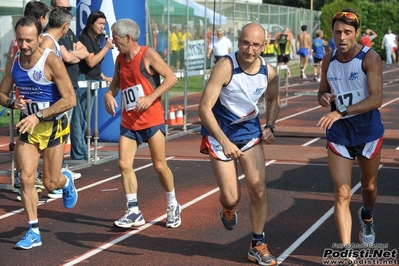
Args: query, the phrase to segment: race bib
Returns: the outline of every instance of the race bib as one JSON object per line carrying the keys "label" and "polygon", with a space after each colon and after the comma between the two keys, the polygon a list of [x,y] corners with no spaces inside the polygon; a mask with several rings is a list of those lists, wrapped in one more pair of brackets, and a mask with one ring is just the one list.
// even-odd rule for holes
{"label": "race bib", "polygon": [[37,102],[31,101],[33,102],[26,103],[25,109],[23,110],[22,111],[23,114],[27,116],[33,114],[34,114],[39,111],[43,110],[50,107],[50,102]]}
{"label": "race bib", "polygon": [[[363,90],[357,90],[355,91],[345,92],[345,93],[337,95],[337,96],[334,101],[337,107],[341,105],[349,106],[358,103],[366,98],[365,91]],[[344,119],[357,115],[358,114],[353,114],[355,115],[348,115],[341,118]]]}
{"label": "race bib", "polygon": [[256,105],[255,108],[256,109],[252,111],[252,112],[245,116],[230,123],[230,125],[235,124],[236,124],[246,121],[250,120],[258,116],[259,112],[259,110]]}
{"label": "race bib", "polygon": [[141,97],[145,97],[144,92],[141,84],[138,84],[138,85],[130,87],[126,89],[122,90],[122,97],[124,105],[124,107],[126,111],[130,111],[136,109],[136,105],[137,105],[136,101]]}

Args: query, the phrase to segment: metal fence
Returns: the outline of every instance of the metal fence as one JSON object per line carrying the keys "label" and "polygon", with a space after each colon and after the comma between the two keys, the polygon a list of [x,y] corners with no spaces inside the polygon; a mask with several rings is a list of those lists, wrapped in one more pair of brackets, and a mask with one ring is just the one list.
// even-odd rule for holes
{"label": "metal fence", "polygon": [[[258,4],[241,1],[223,1],[219,0],[211,1],[195,2],[192,0],[152,0],[148,2],[148,12],[147,45],[151,46],[159,51],[172,68],[176,69],[176,67],[170,64],[169,42],[173,27],[177,27],[180,36],[183,43],[180,49],[184,50],[181,60],[185,62],[180,64],[181,70],[188,72],[188,75],[197,73],[191,70],[207,69],[211,66],[210,62],[206,58],[206,53],[209,42],[217,29],[221,28],[225,31],[225,35],[233,42],[233,50],[237,50],[237,43],[236,41],[242,27],[249,22],[258,22],[271,34],[272,38],[279,32],[282,32],[285,27],[289,27],[294,37],[301,33],[301,25],[307,25],[309,33],[314,36],[313,32],[320,28],[320,23],[319,19],[321,12],[298,8],[266,4]],[[164,42],[166,46],[164,50],[163,47]]]}

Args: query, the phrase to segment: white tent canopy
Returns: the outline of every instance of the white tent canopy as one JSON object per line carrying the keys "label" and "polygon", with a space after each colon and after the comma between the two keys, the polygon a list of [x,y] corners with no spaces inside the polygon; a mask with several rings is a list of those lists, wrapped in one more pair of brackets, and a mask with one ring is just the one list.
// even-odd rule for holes
{"label": "white tent canopy", "polygon": [[209,23],[217,25],[220,25],[227,24],[227,18],[219,13],[215,12],[211,9],[207,8],[204,6],[199,4],[192,0],[174,0],[177,2],[183,5],[187,5],[190,7],[194,8],[194,15],[198,17],[203,17],[207,18]]}

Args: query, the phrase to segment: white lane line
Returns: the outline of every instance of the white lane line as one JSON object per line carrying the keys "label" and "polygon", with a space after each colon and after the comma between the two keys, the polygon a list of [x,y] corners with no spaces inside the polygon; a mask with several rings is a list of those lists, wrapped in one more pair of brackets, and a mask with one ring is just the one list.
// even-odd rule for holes
{"label": "white lane line", "polygon": [[313,143],[321,139],[322,138],[318,137],[314,139],[307,142],[300,146],[308,146]]}
{"label": "white lane line", "polygon": [[[334,212],[334,207],[332,207],[318,220],[303,234],[289,247],[280,255],[277,259],[278,264],[280,264],[299,246],[312,234],[331,216]],[[361,183],[359,182],[352,188],[351,192],[352,196],[361,186]]]}
{"label": "white lane line", "polygon": [[323,107],[319,105],[320,106],[318,106],[311,108],[308,109],[300,112],[298,112],[289,116],[283,117],[285,118],[278,119],[277,118],[276,123],[281,121],[286,120],[293,117],[309,112],[317,109]]}
{"label": "white lane line", "polygon": [[[300,245],[313,233],[334,213],[334,207],[332,207],[318,220],[303,234],[289,247],[277,258],[278,264],[281,264],[296,248]],[[361,183],[359,182],[352,188],[351,193],[352,196],[361,186]],[[379,169],[380,169],[384,166],[380,164]]]}
{"label": "white lane line", "polygon": [[[75,265],[99,253],[128,238],[131,236],[136,234],[152,226],[162,220],[166,218],[166,214],[165,214],[144,225],[139,227],[135,230],[130,231],[119,237],[101,246],[96,248],[85,254],[63,265],[66,266],[70,266]],[[200,196],[181,206],[183,210],[196,203],[210,196],[219,191],[219,188],[216,188]],[[276,162],[276,160],[271,160],[264,165],[267,166]],[[242,175],[237,178],[240,180],[245,177]]]}

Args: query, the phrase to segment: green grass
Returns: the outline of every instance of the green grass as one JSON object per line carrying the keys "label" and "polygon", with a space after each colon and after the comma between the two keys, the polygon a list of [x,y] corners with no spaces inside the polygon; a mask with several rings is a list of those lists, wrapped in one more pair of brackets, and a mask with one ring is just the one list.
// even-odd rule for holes
{"label": "green grass", "polygon": [[[204,83],[203,81],[203,77],[202,75],[200,76],[192,76],[188,77],[187,84],[187,91],[190,92],[202,92],[203,90]],[[179,78],[178,81],[178,83],[173,87],[171,91],[174,92],[183,92],[184,90],[185,82],[184,78]]]}
{"label": "green grass", "polygon": [[[6,109],[0,117],[0,127],[7,126],[11,125],[10,124],[10,118],[9,113],[10,109]],[[18,122],[19,118],[19,112],[18,110],[14,110],[14,124],[16,124]],[[0,107],[0,112],[2,112],[4,107]]]}

